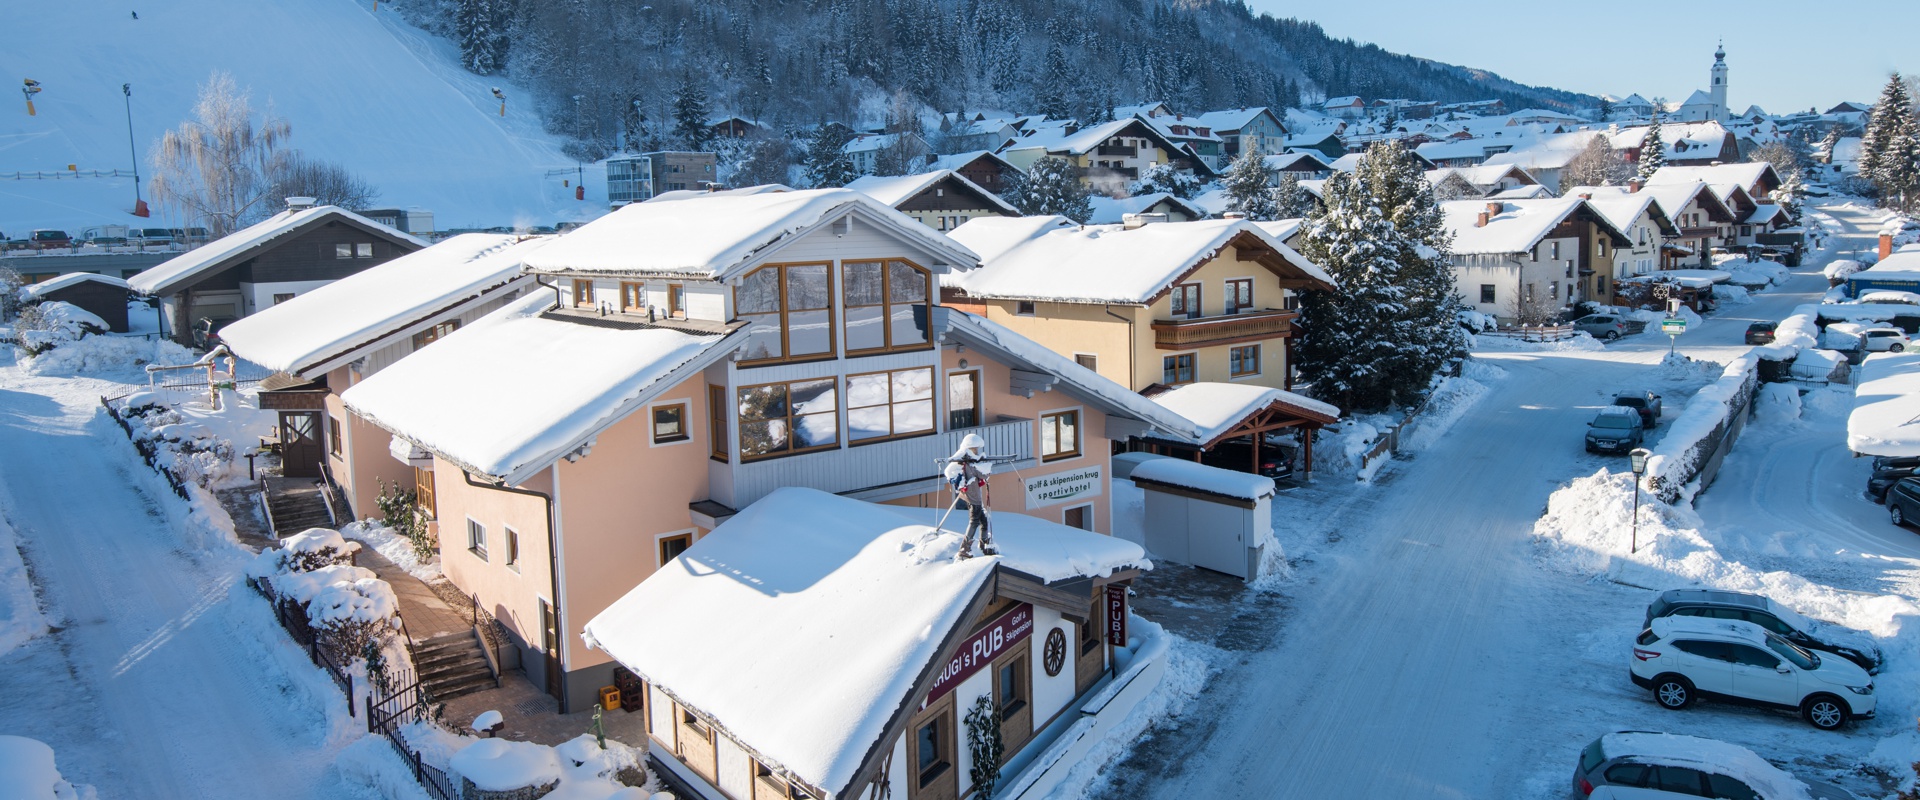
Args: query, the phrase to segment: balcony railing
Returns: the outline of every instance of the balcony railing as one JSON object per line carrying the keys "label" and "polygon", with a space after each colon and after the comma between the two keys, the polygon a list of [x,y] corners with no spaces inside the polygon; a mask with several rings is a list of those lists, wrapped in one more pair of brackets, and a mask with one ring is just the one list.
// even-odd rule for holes
{"label": "balcony railing", "polygon": [[1140,155],[1140,149],[1136,146],[1104,145],[1098,145],[1095,153],[1100,156],[1111,156],[1136,157]]}
{"label": "balcony railing", "polygon": [[1183,350],[1207,346],[1256,341],[1284,336],[1290,332],[1291,321],[1298,316],[1296,312],[1273,309],[1259,309],[1233,314],[1187,319],[1156,320],[1152,322],[1157,348],[1167,350]]}
{"label": "balcony railing", "polygon": [[955,429],[925,436],[846,447],[841,449],[740,464],[733,469],[732,502],[720,501],[736,509],[744,508],[782,486],[799,486],[840,493],[932,479],[940,474],[941,466],[937,461],[957,451],[961,439],[972,432],[985,438],[987,455],[1016,455],[1016,463],[1033,459],[1033,420],[1002,417],[1000,421],[983,426]]}

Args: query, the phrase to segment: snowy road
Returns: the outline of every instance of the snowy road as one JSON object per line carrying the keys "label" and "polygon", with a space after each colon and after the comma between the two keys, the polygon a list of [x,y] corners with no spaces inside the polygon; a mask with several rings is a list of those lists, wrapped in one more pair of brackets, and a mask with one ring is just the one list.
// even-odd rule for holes
{"label": "snowy road", "polygon": [[[62,771],[74,782],[94,784],[102,797],[354,797],[363,792],[342,784],[333,764],[337,750],[357,735],[344,713],[344,700],[272,624],[266,605],[237,580],[245,553],[226,543],[191,548],[181,533],[185,506],[130,458],[131,448],[100,410],[97,394],[115,386],[91,380],[47,380],[22,375],[9,364],[0,365],[0,508],[16,529],[55,631],[0,658],[0,732],[35,737],[54,747]],[[341,705],[331,714],[322,702]]]}
{"label": "snowy road", "polygon": [[[1600,352],[1483,354],[1509,372],[1449,434],[1410,463],[1396,465],[1339,524],[1344,541],[1315,555],[1321,561],[1288,591],[1297,598],[1274,646],[1228,664],[1190,712],[1179,743],[1164,743],[1139,795],[1156,798],[1561,798],[1578,747],[1605,730],[1674,723],[1626,682],[1618,644],[1630,636],[1649,593],[1571,578],[1536,565],[1531,530],[1550,493],[1568,479],[1623,462],[1581,453],[1583,425],[1617,388],[1660,388],[1658,362],[1668,342],[1656,334],[1629,338]],[[1681,351],[1720,362],[1739,350],[1748,321],[1784,317],[1796,304],[1815,301],[1826,284],[1811,264],[1787,286],[1725,311],[1682,337]],[[1727,503],[1751,502],[1753,493],[1736,488],[1725,491]],[[1835,212],[1847,228],[1868,222],[1865,215]],[[1790,507],[1798,495],[1783,492],[1767,501]],[[1782,729],[1777,737],[1799,739],[1805,732]]]}

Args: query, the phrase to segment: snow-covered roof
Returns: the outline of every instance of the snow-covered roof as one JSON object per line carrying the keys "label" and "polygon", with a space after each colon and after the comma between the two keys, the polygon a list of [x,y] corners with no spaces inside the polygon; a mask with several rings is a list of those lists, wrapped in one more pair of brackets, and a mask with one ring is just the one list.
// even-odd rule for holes
{"label": "snow-covered roof", "polygon": [[1194,118],[1202,125],[1217,131],[1237,131],[1242,129],[1263,113],[1271,114],[1269,107],[1261,106],[1213,111],[1202,113]]}
{"label": "snow-covered roof", "polygon": [[1234,471],[1177,458],[1168,457],[1147,460],[1135,467],[1130,475],[1130,479],[1171,485],[1227,497],[1253,501],[1272,496],[1276,493],[1275,480],[1263,475]]}
{"label": "snow-covered roof", "polygon": [[1327,425],[1338,420],[1341,411],[1333,405],[1284,390],[1242,383],[1198,382],[1174,387],[1151,398],[1156,403],[1191,421],[1196,429],[1195,443],[1210,446],[1254,413],[1276,406],[1293,414]]}
{"label": "snow-covered roof", "polygon": [[1018,168],[997,153],[987,150],[977,150],[956,154],[941,156],[932,160],[929,165],[935,169],[943,169],[956,170],[966,166],[977,160],[984,158],[998,162],[1006,168],[1015,172],[1020,172]]}
{"label": "snow-covered roof", "polygon": [[786,487],[743,509],[584,625],[585,639],[687,708],[693,709],[767,765],[834,797],[842,797],[882,751],[890,721],[915,710],[910,703],[938,674],[931,667],[958,644],[999,568],[1051,580],[1107,576],[1119,570],[1151,567],[1139,545],[1008,511],[995,516],[995,539],[1001,555],[957,560],[958,535],[931,527],[938,515],[925,510],[876,505],[809,489]]}
{"label": "snow-covered roof", "polygon": [[1479,215],[1488,211],[1489,204],[1482,200],[1449,201],[1441,204],[1446,226],[1454,235],[1452,252],[1456,254],[1509,254],[1529,251],[1555,227],[1585,205],[1584,199],[1562,198],[1501,201],[1502,212],[1490,217],[1484,227],[1477,224]]}
{"label": "snow-covered roof", "polygon": [[943,180],[951,179],[959,184],[962,190],[972,192],[986,207],[1013,216],[1019,216],[1019,211],[1003,199],[956,172],[945,168],[923,173],[899,176],[865,176],[848,183],[845,188],[864,193],[890,207],[897,208],[903,203],[932,188]]}
{"label": "snow-covered roof", "polygon": [[[1154,223],[1131,229],[1116,225],[1049,228],[984,263],[979,269],[950,276],[942,285],[955,285],[978,298],[1051,300],[1059,302],[1144,304],[1151,301],[1177,279],[1208,262],[1230,244],[1273,252],[1275,257],[1258,256],[1268,268],[1285,277],[1301,279],[1330,290],[1336,282],[1320,268],[1245,219]],[[950,232],[951,237],[971,247],[975,219]],[[1005,238],[995,235],[989,245],[1001,245]]]}
{"label": "snow-covered roof", "polygon": [[1705,182],[1711,184],[1733,184],[1746,188],[1754,187],[1771,175],[1772,183],[1776,185],[1780,183],[1780,179],[1772,164],[1765,161],[1698,166],[1663,166],[1647,178],[1647,185]]}
{"label": "snow-covered roof", "polygon": [[1269,171],[1288,170],[1301,165],[1301,162],[1310,162],[1311,170],[1316,172],[1332,170],[1332,166],[1317,151],[1305,150],[1297,150],[1277,155],[1269,155],[1264,158],[1264,164]]}
{"label": "snow-covered roof", "polygon": [[1856,383],[1854,406],[1847,423],[1848,448],[1857,454],[1883,456],[1920,456],[1920,353],[1904,352],[1900,353],[1876,353],[1868,356],[1854,372]]}
{"label": "snow-covered roof", "polygon": [[1477,187],[1491,187],[1506,179],[1511,178],[1523,184],[1531,185],[1538,184],[1537,180],[1522,167],[1512,164],[1485,164],[1481,165],[1448,168]]}
{"label": "snow-covered roof", "polygon": [[1762,203],[1756,205],[1755,211],[1744,220],[1745,224],[1768,224],[1777,220],[1786,221],[1786,212],[1782,207],[1772,204]]}
{"label": "snow-covered roof", "polygon": [[1115,199],[1097,195],[1089,199],[1094,211],[1088,220],[1092,224],[1122,224],[1124,215],[1146,212],[1163,203],[1170,204],[1191,218],[1198,219],[1210,216],[1205,210],[1170,193],[1157,192],[1125,198]]}
{"label": "snow-covered roof", "polygon": [[792,187],[782,184],[763,184],[751,186],[719,190],[705,188],[674,190],[659,193],[641,202],[652,204],[659,204],[684,200],[720,196],[745,196],[795,191]]}
{"label": "snow-covered roof", "polygon": [[1694,90],[1680,105],[1680,107],[1693,106],[1707,106],[1716,105],[1711,96],[1703,90]]}
{"label": "snow-covered roof", "polygon": [[572,231],[527,259],[527,268],[538,272],[603,273],[638,276],[661,275],[726,279],[807,231],[850,213],[921,245],[944,260],[927,266],[937,272],[974,263],[974,254],[935,231],[862,192],[839,188],[741,195],[727,192],[709,193],[675,202],[630,204]]}
{"label": "snow-covered roof", "polygon": [[1731,212],[1709,185],[1701,182],[1656,185],[1643,188],[1641,192],[1654,198],[1669,217],[1674,218],[1690,203],[1698,201],[1711,218],[1717,216],[1719,221],[1732,221]]}
{"label": "snow-covered roof", "polygon": [[511,235],[474,233],[460,235],[300,295],[239,320],[222,330],[221,338],[236,355],[270,370],[308,376],[332,368],[332,363],[378,341],[423,330],[444,313],[515,281],[526,256],[553,241],[553,237],[524,238]]}
{"label": "snow-covered roof", "polygon": [[1555,193],[1543,185],[1529,184],[1499,191],[1487,197],[1491,199],[1506,200],[1540,199],[1556,197]]}
{"label": "snow-covered roof", "polygon": [[394,242],[421,249],[428,245],[425,241],[336,206],[326,205],[276,213],[271,217],[154,266],[132,277],[128,282],[132,289],[146,295],[168,295],[232,261],[271,244],[277,239],[337,219]]}
{"label": "snow-covered roof", "polygon": [[1602,187],[1580,186],[1567,189],[1563,194],[1567,198],[1584,197],[1590,207],[1617,229],[1625,231],[1636,225],[1642,216],[1650,216],[1668,236],[1677,233],[1665,212],[1656,202],[1654,196],[1646,192],[1633,192],[1625,187]]}
{"label": "snow-covered roof", "polygon": [[371,422],[473,472],[516,485],[642,406],[646,401],[741,345],[745,327],[724,335],[702,335],[662,326],[591,324],[552,310],[556,301],[550,292],[537,292],[508,305],[361,381],[341,395],[347,407]]}
{"label": "snow-covered roof", "polygon": [[[994,261],[1009,251],[1053,230],[1075,227],[1079,224],[1059,214],[1021,217],[984,217],[972,219],[950,232],[950,238],[954,237],[978,256],[983,263]],[[959,273],[955,272],[942,276],[942,285],[952,285]]]}
{"label": "snow-covered roof", "polygon": [[1920,280],[1920,252],[1908,251],[1896,251],[1868,268],[1852,273],[1852,277],[1873,279]]}
{"label": "snow-covered roof", "polygon": [[1305,220],[1300,218],[1269,221],[1260,221],[1253,223],[1275,239],[1284,242],[1298,234],[1305,224]]}
{"label": "snow-covered roof", "polygon": [[81,272],[74,272],[61,275],[33,284],[21,288],[22,295],[29,297],[43,297],[49,293],[85,282],[96,282],[124,290],[130,288],[128,282],[120,278],[100,274]]}

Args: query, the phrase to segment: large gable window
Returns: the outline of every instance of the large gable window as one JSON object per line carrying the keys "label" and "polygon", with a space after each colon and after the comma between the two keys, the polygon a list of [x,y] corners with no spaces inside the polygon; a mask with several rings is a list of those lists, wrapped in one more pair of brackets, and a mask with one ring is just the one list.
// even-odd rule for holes
{"label": "large gable window", "polygon": [[744,347],[743,361],[773,361],[803,359],[832,355],[834,348],[834,335],[832,327],[832,298],[828,263],[766,266],[747,275],[735,290],[736,313],[740,319],[755,322],[754,329]]}
{"label": "large gable window", "polygon": [[835,446],[839,443],[837,390],[834,377],[814,380],[774,383],[741,388],[738,392],[739,451],[743,460],[766,458]]}
{"label": "large gable window", "polygon": [[934,427],[933,368],[919,368],[855,375],[847,377],[848,437],[850,441],[931,433]]}
{"label": "large gable window", "polygon": [[930,273],[902,259],[883,262],[849,262],[844,265],[846,347],[849,354],[925,348],[930,342],[927,329],[931,280]]}

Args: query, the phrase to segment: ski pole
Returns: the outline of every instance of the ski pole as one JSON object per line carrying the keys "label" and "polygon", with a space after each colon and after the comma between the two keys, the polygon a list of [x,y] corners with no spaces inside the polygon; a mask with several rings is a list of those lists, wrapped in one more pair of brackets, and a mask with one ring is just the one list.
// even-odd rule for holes
{"label": "ski pole", "polygon": [[964,496],[956,491],[954,501],[934,526],[935,530],[942,530],[945,521],[957,507],[963,497]]}

